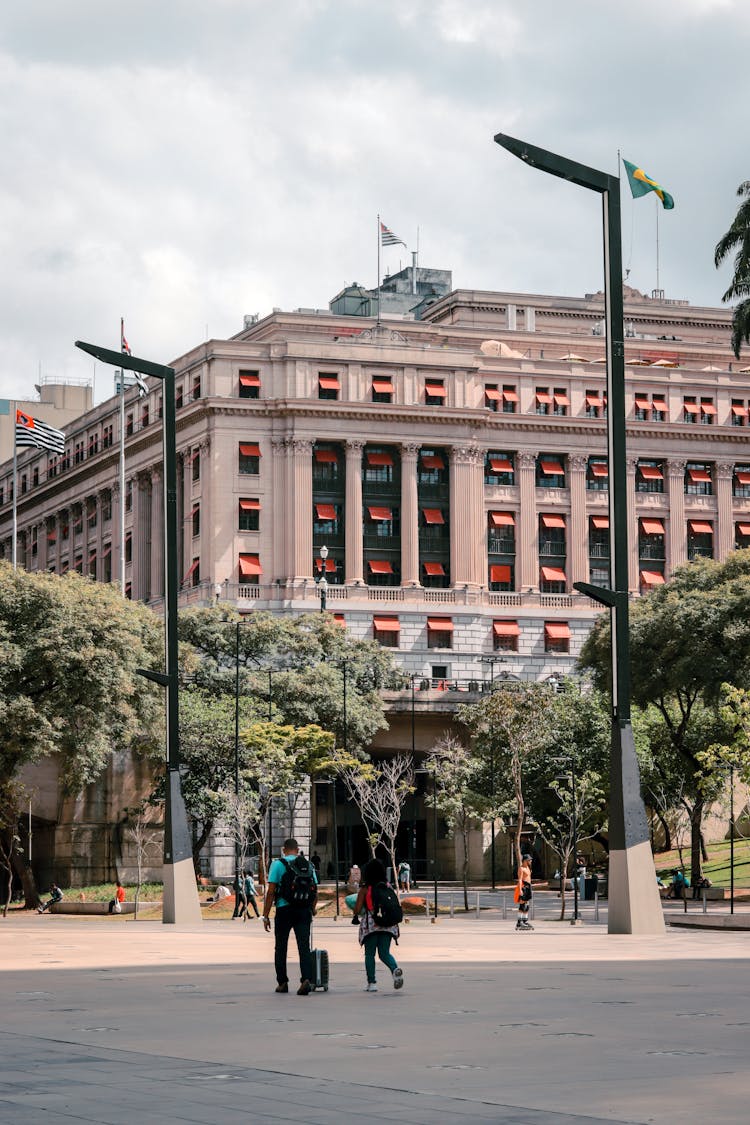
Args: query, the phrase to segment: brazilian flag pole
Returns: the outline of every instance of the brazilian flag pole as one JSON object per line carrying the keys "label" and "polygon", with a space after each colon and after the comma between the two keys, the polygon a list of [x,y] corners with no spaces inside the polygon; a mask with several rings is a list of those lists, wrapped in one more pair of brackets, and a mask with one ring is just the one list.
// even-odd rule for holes
{"label": "brazilian flag pole", "polygon": [[[643,168],[633,164],[623,158],[623,163],[626,170],[631,191],[633,198],[638,198],[653,191],[666,211],[674,208],[674,199],[659,183],[647,175]],[[656,288],[655,293],[661,294],[659,272],[659,209],[657,203],[656,214]]]}

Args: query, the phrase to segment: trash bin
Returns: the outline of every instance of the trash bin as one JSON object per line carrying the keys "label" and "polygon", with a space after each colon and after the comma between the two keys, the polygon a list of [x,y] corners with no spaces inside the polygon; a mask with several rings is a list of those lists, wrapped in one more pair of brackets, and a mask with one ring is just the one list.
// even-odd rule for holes
{"label": "trash bin", "polygon": [[598,876],[594,875],[592,876],[587,876],[584,881],[584,894],[583,896],[586,901],[593,901],[598,885]]}

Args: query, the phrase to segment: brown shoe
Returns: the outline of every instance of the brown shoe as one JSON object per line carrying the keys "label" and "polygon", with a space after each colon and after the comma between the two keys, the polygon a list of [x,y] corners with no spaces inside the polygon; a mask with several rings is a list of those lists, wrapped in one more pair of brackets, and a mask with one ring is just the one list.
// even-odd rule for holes
{"label": "brown shoe", "polygon": [[299,989],[297,991],[297,995],[305,996],[309,994],[311,990],[311,985],[309,981],[303,980],[300,985]]}
{"label": "brown shoe", "polygon": [[275,990],[276,993],[288,993],[289,989],[288,988],[288,982],[278,984]]}

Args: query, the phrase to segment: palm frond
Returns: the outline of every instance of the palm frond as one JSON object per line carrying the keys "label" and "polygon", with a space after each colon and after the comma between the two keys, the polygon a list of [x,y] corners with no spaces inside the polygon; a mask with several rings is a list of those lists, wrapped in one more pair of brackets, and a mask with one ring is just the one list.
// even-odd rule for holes
{"label": "palm frond", "polygon": [[739,359],[741,348],[743,344],[750,344],[750,299],[741,302],[735,308],[733,312],[731,343],[735,357]]}

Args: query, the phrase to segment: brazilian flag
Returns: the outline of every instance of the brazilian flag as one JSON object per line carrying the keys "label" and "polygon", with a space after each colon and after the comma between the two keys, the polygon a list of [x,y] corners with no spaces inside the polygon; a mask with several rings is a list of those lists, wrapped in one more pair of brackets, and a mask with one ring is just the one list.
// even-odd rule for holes
{"label": "brazilian flag", "polygon": [[655,192],[661,201],[664,209],[674,209],[674,199],[657,182],[649,177],[643,169],[623,159],[627,173],[632,195],[636,198],[644,195],[651,191]]}

